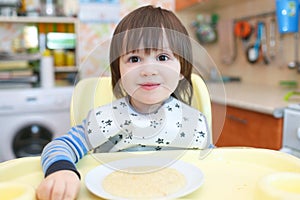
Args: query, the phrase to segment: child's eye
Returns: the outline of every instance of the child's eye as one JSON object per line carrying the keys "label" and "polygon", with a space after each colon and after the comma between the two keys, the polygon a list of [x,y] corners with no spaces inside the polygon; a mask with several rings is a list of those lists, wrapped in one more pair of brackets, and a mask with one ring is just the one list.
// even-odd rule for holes
{"label": "child's eye", "polygon": [[159,55],[157,59],[159,61],[165,61],[169,60],[169,57],[167,55],[163,54],[161,55]]}
{"label": "child's eye", "polygon": [[127,60],[131,63],[134,63],[139,62],[142,60],[137,56],[132,56]]}

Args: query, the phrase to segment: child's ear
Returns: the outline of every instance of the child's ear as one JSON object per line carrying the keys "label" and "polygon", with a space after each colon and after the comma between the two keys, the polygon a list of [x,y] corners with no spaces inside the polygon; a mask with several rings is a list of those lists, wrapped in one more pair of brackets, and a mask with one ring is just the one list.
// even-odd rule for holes
{"label": "child's ear", "polygon": [[180,74],[179,79],[180,80],[184,79],[184,75]]}

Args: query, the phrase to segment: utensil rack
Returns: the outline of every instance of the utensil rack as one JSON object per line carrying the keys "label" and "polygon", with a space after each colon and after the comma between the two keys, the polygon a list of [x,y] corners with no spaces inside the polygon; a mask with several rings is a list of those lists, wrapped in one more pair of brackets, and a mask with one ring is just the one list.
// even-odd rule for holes
{"label": "utensil rack", "polygon": [[274,16],[276,16],[276,12],[274,11],[270,11],[272,12],[266,12],[258,14],[247,16],[234,19],[234,23],[235,22],[247,20],[249,20],[255,18],[262,18],[272,16],[276,17]]}

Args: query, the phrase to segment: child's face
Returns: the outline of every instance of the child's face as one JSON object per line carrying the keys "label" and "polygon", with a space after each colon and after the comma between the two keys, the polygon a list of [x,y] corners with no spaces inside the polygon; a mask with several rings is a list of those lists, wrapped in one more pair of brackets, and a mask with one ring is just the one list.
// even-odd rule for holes
{"label": "child's face", "polygon": [[121,80],[123,87],[127,93],[131,96],[131,101],[132,105],[140,105],[138,106],[158,104],[162,102],[168,98],[175,90],[179,82],[183,77],[180,73],[180,62],[175,56],[170,49],[166,49],[162,50],[150,50],[149,52],[144,50],[140,50],[128,53],[120,57],[120,66]]}

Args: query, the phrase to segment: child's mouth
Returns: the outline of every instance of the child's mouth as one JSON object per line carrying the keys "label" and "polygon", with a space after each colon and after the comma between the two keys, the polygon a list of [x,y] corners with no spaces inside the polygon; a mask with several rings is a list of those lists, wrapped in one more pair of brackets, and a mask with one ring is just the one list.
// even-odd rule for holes
{"label": "child's mouth", "polygon": [[141,88],[147,90],[151,90],[155,89],[161,85],[158,83],[142,83],[144,84],[140,84]]}

